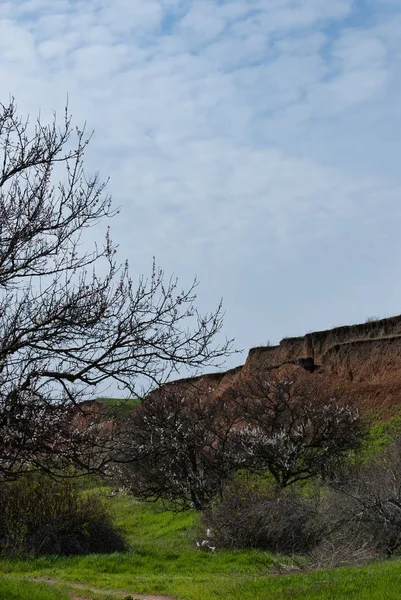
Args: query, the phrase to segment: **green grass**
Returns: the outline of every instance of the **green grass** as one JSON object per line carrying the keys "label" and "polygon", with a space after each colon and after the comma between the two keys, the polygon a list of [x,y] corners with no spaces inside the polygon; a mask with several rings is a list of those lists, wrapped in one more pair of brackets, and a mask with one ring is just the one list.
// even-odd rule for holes
{"label": "green grass", "polygon": [[361,450],[361,456],[364,461],[368,461],[387,447],[392,442],[401,436],[401,416],[399,407],[393,407],[394,415],[389,418],[387,417],[386,421],[380,420],[384,416],[375,412],[369,416],[370,426]]}
{"label": "green grass", "polygon": [[138,398],[132,398],[122,399],[114,398],[100,397],[95,399],[101,403],[105,406],[109,415],[115,418],[119,419],[128,417],[136,407],[140,404],[141,400]]}
{"label": "green grass", "polygon": [[[159,504],[142,504],[122,495],[110,499],[118,522],[125,527],[132,550],[127,554],[95,555],[76,557],[49,557],[0,560],[0,581],[6,591],[0,586],[0,600],[64,600],[66,589],[73,590],[73,583],[82,584],[85,588],[74,592],[81,597],[103,600],[136,593],[149,594],[170,594],[182,600],[297,600],[342,600],[346,599],[365,600],[398,600],[401,594],[401,560],[385,561],[363,567],[338,569],[288,575],[277,575],[278,563],[290,566],[295,561],[260,551],[239,551],[227,550],[208,553],[198,550],[194,542],[199,527],[197,514],[190,512],[175,514],[163,510]],[[28,589],[27,579],[51,578],[58,582],[52,593],[47,586],[36,586],[37,591],[24,595]],[[12,585],[21,587],[20,596],[7,591]]]}
{"label": "green grass", "polygon": [[36,583],[27,581],[8,578],[2,578],[0,581],[0,600],[68,600],[69,597],[67,593],[59,591],[52,586],[41,583]]}
{"label": "green grass", "polygon": [[[115,555],[106,560],[91,556],[86,559],[42,560],[41,564],[29,562],[22,571],[15,563],[14,576],[25,574],[40,576],[48,575],[63,582],[67,588],[69,582],[78,581],[86,585],[90,595],[91,587],[104,589],[104,594],[97,594],[98,598],[112,597],[112,590],[124,590],[128,593],[172,594],[178,598],[189,600],[266,600],[271,597],[277,600],[293,599],[297,600],[322,599],[343,600],[349,598],[357,600],[399,600],[401,588],[401,561],[395,560],[357,568],[345,568],[290,575],[277,575],[270,573],[271,559],[264,560],[255,553],[248,554],[248,560],[231,554],[231,561],[222,553],[198,556],[196,561],[189,561],[173,553],[163,554],[156,561],[154,556],[133,554],[126,557]],[[65,597],[58,591],[52,596],[37,596],[38,600],[60,600]],[[5,599],[12,600],[12,596],[0,596]],[[25,596],[15,596],[23,600]],[[30,596],[29,600],[33,600],[36,596]]]}

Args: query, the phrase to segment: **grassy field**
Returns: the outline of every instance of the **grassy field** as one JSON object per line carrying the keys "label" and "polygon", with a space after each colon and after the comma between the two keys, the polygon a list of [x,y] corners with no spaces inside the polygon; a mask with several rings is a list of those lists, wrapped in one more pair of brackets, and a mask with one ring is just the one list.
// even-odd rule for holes
{"label": "grassy field", "polygon": [[123,419],[129,416],[132,412],[140,403],[140,399],[136,398],[128,398],[124,399],[101,397],[99,397],[95,400],[104,405],[109,415],[114,418]]}
{"label": "grassy field", "polygon": [[65,600],[69,598],[103,600],[134,597],[138,594],[170,595],[176,598],[190,600],[301,600],[315,599],[328,600],[397,600],[401,595],[401,560],[393,560],[356,568],[347,568],[279,575],[278,570],[280,564],[290,568],[294,561],[258,551],[220,551],[207,553],[197,549],[195,543],[198,526],[197,515],[193,513],[174,514],[163,510],[157,505],[144,505],[122,495],[110,499],[118,521],[124,527],[132,549],[127,554],[97,555],[78,557],[48,557],[6,560],[0,561],[0,600]]}

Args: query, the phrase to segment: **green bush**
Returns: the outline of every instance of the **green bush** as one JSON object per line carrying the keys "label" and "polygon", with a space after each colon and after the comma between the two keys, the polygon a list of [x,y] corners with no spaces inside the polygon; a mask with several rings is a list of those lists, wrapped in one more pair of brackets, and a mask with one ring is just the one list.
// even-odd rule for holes
{"label": "green bush", "polygon": [[54,554],[65,555],[95,553],[105,553],[126,550],[126,544],[119,530],[114,526],[110,515],[101,497],[95,491],[87,492],[81,490],[70,480],[55,480],[43,475],[28,474],[14,482],[3,483],[0,487],[0,550],[5,555],[44,554]]}

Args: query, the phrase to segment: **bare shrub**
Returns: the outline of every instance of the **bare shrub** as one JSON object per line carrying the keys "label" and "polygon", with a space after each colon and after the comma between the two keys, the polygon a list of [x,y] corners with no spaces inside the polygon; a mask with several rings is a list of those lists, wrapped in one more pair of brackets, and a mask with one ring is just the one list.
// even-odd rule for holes
{"label": "bare shrub", "polygon": [[323,493],[319,510],[321,537],[320,542],[310,553],[314,566],[321,568],[326,568],[344,565],[362,564],[380,556],[377,546],[375,535],[367,523],[362,522],[359,503],[353,498],[343,491],[335,490],[326,488]]}
{"label": "bare shrub", "polygon": [[401,439],[398,439],[388,447],[368,464],[354,467],[331,483],[332,490],[328,498],[327,512],[331,515],[333,522],[332,528],[334,532],[343,529],[347,534],[353,545],[369,547],[371,552],[382,555],[391,555],[398,551],[401,545]]}
{"label": "bare shrub", "polygon": [[391,556],[400,552],[401,546],[401,439],[398,439],[368,464],[352,463],[343,466],[334,479],[324,483],[316,479],[300,488],[297,484],[286,487],[273,486],[265,479],[255,479],[248,474],[235,478],[226,489],[221,500],[217,500],[206,509],[203,518],[203,524],[213,532],[212,545],[226,547],[255,547],[283,553],[307,553],[316,566],[323,567],[358,564],[380,557]]}
{"label": "bare shrub", "polygon": [[99,495],[92,491],[88,493],[78,489],[70,480],[57,481],[48,477],[31,474],[20,478],[14,482],[2,483],[0,491],[0,550],[6,555],[45,554],[56,554],[65,555],[95,553],[106,553],[126,550],[127,546],[120,531],[113,525],[112,518]]}
{"label": "bare shrub", "polygon": [[211,543],[218,547],[257,548],[285,554],[296,554],[308,552],[315,547],[319,540],[318,498],[311,494],[302,493],[294,488],[281,489],[266,480],[252,477],[245,473],[236,478],[226,487],[222,498],[215,501],[204,512],[202,522],[213,534]]}

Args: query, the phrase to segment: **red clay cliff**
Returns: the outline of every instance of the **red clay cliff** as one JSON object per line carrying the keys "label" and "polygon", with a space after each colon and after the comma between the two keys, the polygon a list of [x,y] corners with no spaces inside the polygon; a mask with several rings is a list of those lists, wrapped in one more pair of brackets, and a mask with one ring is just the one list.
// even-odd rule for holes
{"label": "red clay cliff", "polygon": [[270,370],[274,371],[291,368],[303,369],[306,376],[324,378],[329,385],[346,392],[362,409],[375,411],[383,416],[391,414],[401,402],[401,315],[389,318],[370,321],[363,324],[339,327],[329,330],[309,333],[301,337],[283,339],[278,346],[255,347],[250,350],[244,365],[225,372],[178,380],[173,385],[196,385],[216,395],[222,395],[245,379],[252,378],[252,374],[261,370]]}

